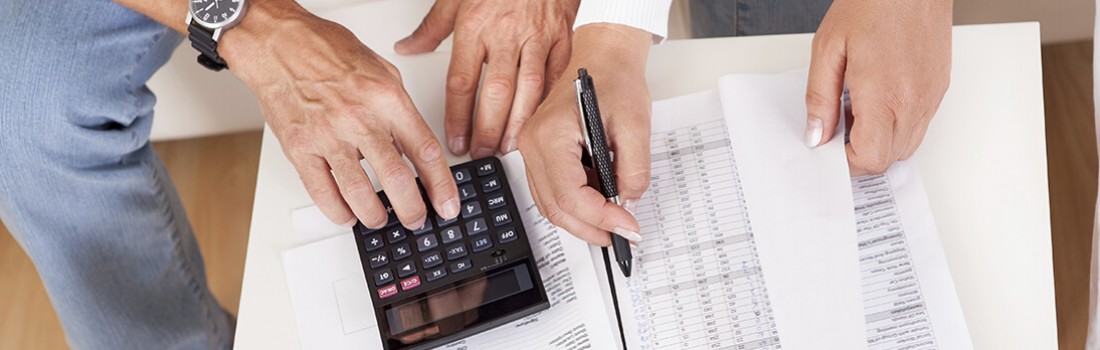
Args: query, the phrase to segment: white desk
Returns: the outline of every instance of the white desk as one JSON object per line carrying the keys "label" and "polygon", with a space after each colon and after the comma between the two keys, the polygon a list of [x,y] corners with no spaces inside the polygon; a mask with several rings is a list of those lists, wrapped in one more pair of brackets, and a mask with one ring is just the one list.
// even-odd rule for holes
{"label": "white desk", "polygon": [[[1037,23],[956,27],[955,31],[952,84],[920,150],[916,155],[974,343],[978,349],[1054,349],[1057,345],[1052,269],[1039,38]],[[236,338],[240,349],[263,349],[297,347],[298,334],[283,271],[281,252],[306,242],[292,231],[291,210],[311,203],[290,163],[285,159],[275,138],[268,130],[264,135]],[[811,35],[778,36],[674,41],[653,48],[647,74],[654,100],[716,88],[716,78],[728,73],[779,72],[809,65]],[[447,52],[415,57],[387,57],[402,70],[409,92],[438,135],[442,133],[443,84]]]}

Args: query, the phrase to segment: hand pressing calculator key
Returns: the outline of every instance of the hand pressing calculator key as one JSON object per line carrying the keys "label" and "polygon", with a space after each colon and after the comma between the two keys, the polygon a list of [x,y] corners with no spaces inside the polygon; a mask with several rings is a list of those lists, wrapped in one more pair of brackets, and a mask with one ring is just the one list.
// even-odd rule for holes
{"label": "hand pressing calculator key", "polygon": [[462,203],[458,217],[448,220],[437,216],[421,187],[428,214],[424,227],[410,231],[399,223],[384,191],[378,196],[391,214],[385,228],[371,230],[359,223],[354,229],[362,264],[371,293],[383,345],[387,350],[428,349],[447,344],[548,308],[549,302],[506,176],[498,158],[492,157],[472,161],[451,167]]}

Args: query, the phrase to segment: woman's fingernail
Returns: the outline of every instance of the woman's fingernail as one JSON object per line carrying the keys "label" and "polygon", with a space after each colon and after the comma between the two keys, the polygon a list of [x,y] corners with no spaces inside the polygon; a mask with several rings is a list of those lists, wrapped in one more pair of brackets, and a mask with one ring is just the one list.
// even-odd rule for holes
{"label": "woman's fingernail", "polygon": [[358,221],[358,219],[356,218],[352,218],[351,220],[341,226],[348,227],[353,227]]}
{"label": "woman's fingernail", "polygon": [[466,137],[462,136],[457,136],[450,139],[448,146],[453,154],[459,155],[463,154],[467,151]]}
{"label": "woman's fingernail", "polygon": [[471,158],[476,159],[478,159],[490,156],[494,153],[492,148],[484,147],[479,147],[479,148],[471,153]]}
{"label": "woman's fingernail", "polygon": [[804,137],[806,146],[810,148],[814,148],[820,145],[823,137],[823,123],[821,119],[817,117],[810,117],[807,123]]}
{"label": "woman's fingernail", "polygon": [[406,45],[410,42],[411,42],[412,35],[410,35],[398,41],[394,44],[394,50],[400,52],[405,51],[404,49]]}
{"label": "woman's fingernail", "polygon": [[442,211],[441,213],[443,218],[448,219],[455,218],[459,214],[460,206],[459,200],[456,198],[451,198],[445,202],[442,206]]}
{"label": "woman's fingernail", "polygon": [[633,215],[635,212],[638,200],[634,199],[627,199],[623,202],[623,206],[625,210],[626,210]]}
{"label": "woman's fingernail", "polygon": [[508,138],[504,144],[503,153],[506,154],[516,150],[516,142],[515,138]]}
{"label": "woman's fingernail", "polygon": [[637,242],[642,239],[641,235],[636,232],[631,231],[624,229],[620,227],[616,227],[612,232],[628,240],[633,242]]}

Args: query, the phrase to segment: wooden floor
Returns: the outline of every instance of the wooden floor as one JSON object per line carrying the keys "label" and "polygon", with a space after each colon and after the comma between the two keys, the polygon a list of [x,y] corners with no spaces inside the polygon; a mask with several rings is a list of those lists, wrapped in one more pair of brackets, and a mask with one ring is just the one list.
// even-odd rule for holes
{"label": "wooden floor", "polygon": [[[257,170],[261,137],[260,131],[238,134],[172,142],[155,143],[154,147],[166,165],[184,204],[203,254],[210,288],[225,309],[235,313],[239,304],[241,285]],[[0,226],[0,324],[0,349],[65,349],[66,345],[60,323],[54,313],[42,284],[32,263],[4,228]]]}
{"label": "wooden floor", "polygon": [[1092,44],[1087,42],[1043,46],[1043,61],[1049,184],[1051,200],[1052,243],[1060,349],[1084,349],[1088,318],[1089,276],[1093,218],[1097,191],[1097,155],[1093,108],[1092,79]]}
{"label": "wooden floor", "polygon": [[[1083,349],[1087,314],[1092,215],[1096,193],[1097,165],[1093,119],[1091,79],[1091,42],[1043,46],[1043,51],[1052,223],[1055,277],[1060,342],[1062,349]],[[158,143],[154,146],[165,162],[182,198],[204,254],[211,289],[226,309],[235,311],[238,305],[260,143],[260,132],[248,133],[181,141]],[[0,299],[0,349],[57,349],[66,347],[62,331],[33,265],[6,231],[0,226]]]}

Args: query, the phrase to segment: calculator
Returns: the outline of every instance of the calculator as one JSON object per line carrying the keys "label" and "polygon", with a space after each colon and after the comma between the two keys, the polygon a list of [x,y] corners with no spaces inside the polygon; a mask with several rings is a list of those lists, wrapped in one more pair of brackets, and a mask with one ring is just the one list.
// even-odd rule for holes
{"label": "calculator", "polygon": [[354,229],[362,265],[372,299],[383,346],[386,350],[427,349],[447,344],[548,308],[549,301],[507,178],[497,157],[488,157],[453,166],[451,170],[461,199],[460,215],[449,220],[439,217],[432,208],[422,184],[417,180],[429,214],[424,226],[415,230],[406,229],[398,220],[383,190],[378,193],[390,216],[384,228],[372,230],[358,223]]}

